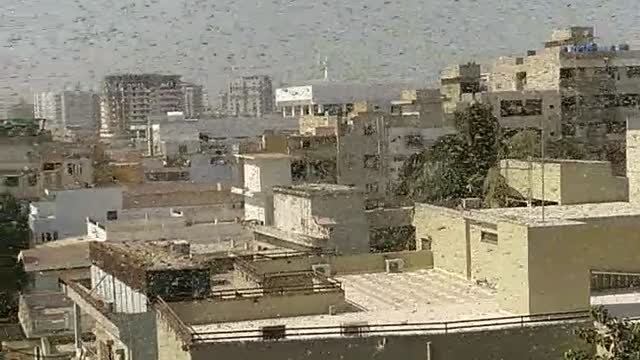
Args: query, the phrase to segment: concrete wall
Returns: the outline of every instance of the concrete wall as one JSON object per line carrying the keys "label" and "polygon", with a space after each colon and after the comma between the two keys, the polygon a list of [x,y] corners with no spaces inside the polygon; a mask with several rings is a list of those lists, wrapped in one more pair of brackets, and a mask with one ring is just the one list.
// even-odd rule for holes
{"label": "concrete wall", "polygon": [[[613,176],[610,162],[589,161],[553,160],[544,165],[545,200],[557,202],[562,205],[621,201],[627,201],[627,182],[625,178]],[[505,177],[508,185],[517,191],[526,199],[530,198],[542,200],[542,163],[511,160],[501,160],[500,167],[501,174]]]}
{"label": "concrete wall", "polygon": [[470,277],[470,264],[467,263],[467,254],[468,252],[466,240],[468,236],[469,227],[461,212],[454,210],[423,204],[416,203],[415,207],[415,211],[413,223],[416,229],[416,246],[419,250],[422,246],[422,239],[427,239],[431,241],[431,249],[434,255],[433,259],[435,267],[466,277]]}
{"label": "concrete wall", "polygon": [[136,208],[168,207],[173,206],[188,206],[207,205],[227,203],[236,203],[240,201],[240,197],[231,193],[227,190],[193,190],[188,187],[183,191],[180,190],[180,184],[175,184],[174,191],[169,192],[167,191],[155,193],[145,193],[139,194],[128,192],[124,194],[123,203],[123,207],[129,209]]}
{"label": "concrete wall", "polygon": [[629,272],[640,273],[640,266],[637,255],[640,251],[640,228],[638,227],[640,216],[630,216],[611,219],[603,219],[585,224],[575,223],[542,226],[530,228],[528,236],[529,258],[530,306],[532,310],[538,312],[571,310],[589,307],[590,297],[590,270]]}
{"label": "concrete wall", "polygon": [[172,302],[170,306],[180,318],[189,325],[208,324],[220,322],[227,322],[297,316],[329,314],[329,307],[343,308],[347,306],[342,292],[321,292],[305,294],[292,294],[243,298],[224,300],[206,299],[198,301],[178,302]]}
{"label": "concrete wall", "polygon": [[422,269],[429,269],[433,267],[433,259],[431,251],[405,251],[407,252],[348,255],[338,256],[325,256],[303,257],[277,259],[266,261],[258,261],[251,263],[262,273],[270,273],[284,271],[291,271],[310,270],[313,264],[330,264],[332,275],[344,275],[362,273],[369,273],[382,272],[386,271],[385,259],[404,259],[404,271],[412,271]]}
{"label": "concrete wall", "polygon": [[56,220],[57,228],[61,238],[76,236],[80,236],[86,234],[86,217],[90,217],[100,222],[106,221],[106,217],[107,211],[114,210],[119,211],[123,208],[122,188],[118,187],[108,187],[106,188],[80,189],[73,190],[59,191],[55,193],[56,211]]}
{"label": "concrete wall", "polygon": [[157,360],[191,360],[191,353],[182,349],[183,344],[171,327],[161,316],[156,316],[157,330],[157,334],[158,356]]}
{"label": "concrete wall", "polygon": [[303,341],[258,341],[219,343],[196,345],[191,348],[191,359],[196,360],[207,360],[214,356],[223,359],[248,359],[259,358],[267,360],[296,359],[321,360],[333,360],[338,359],[361,360],[378,359],[382,360],[415,359],[449,360],[470,359],[484,360],[495,359],[520,359],[539,360],[560,359],[565,351],[581,346],[580,339],[574,334],[575,326],[541,326],[536,327],[448,334],[428,335],[406,335],[359,337],[344,337],[329,339],[311,339]]}

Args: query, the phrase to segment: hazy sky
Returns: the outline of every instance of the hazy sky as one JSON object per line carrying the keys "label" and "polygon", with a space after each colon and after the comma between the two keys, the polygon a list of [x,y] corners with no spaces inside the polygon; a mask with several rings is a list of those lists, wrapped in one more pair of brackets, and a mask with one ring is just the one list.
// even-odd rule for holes
{"label": "hazy sky", "polygon": [[317,63],[319,57],[329,56],[332,77],[344,79],[371,79],[400,78],[433,81],[442,67],[446,64],[522,52],[539,47],[554,27],[593,24],[603,44],[625,41],[640,44],[640,2],[635,0],[578,0],[574,2],[544,0],[470,0],[448,1],[410,0],[241,0],[224,2],[219,0],[109,0],[85,1],[63,0],[1,0],[0,13],[0,93],[21,92],[59,87],[77,82],[92,86],[106,73],[124,71],[171,72],[183,74],[186,79],[206,84],[213,100],[229,75],[247,72],[272,74],[277,81],[293,81],[322,76]]}

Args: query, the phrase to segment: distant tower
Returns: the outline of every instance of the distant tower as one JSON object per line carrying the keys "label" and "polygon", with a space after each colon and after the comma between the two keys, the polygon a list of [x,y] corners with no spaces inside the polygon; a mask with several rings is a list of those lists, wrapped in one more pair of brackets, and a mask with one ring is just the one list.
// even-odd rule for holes
{"label": "distant tower", "polygon": [[323,78],[324,80],[328,80],[328,73],[329,69],[328,68],[328,57],[325,57],[321,64],[322,65],[323,73]]}

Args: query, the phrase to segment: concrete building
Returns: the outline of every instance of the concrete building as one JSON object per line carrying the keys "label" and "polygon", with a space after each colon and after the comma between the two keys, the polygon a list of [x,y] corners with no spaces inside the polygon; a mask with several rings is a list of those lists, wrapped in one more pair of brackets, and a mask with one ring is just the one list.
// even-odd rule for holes
{"label": "concrete building", "polygon": [[[72,238],[44,244],[20,252],[19,258],[23,265],[29,282],[20,295],[19,312],[19,320],[26,336],[30,339],[53,339],[73,335],[74,330],[73,321],[73,302],[60,291],[59,278],[64,277],[80,281],[90,278],[89,240],[83,238]],[[85,317],[83,327],[88,330],[92,325],[90,318]]]}
{"label": "concrete building", "polygon": [[[79,309],[96,319],[95,331],[98,356],[121,355],[127,359],[207,359],[214,355],[226,358],[250,358],[258,356],[276,359],[291,358],[328,359],[336,356],[352,359],[393,359],[404,356],[419,358],[463,358],[472,352],[479,358],[517,358],[525,348],[532,359],[552,358],[577,345],[574,328],[585,325],[588,317],[585,313],[514,316],[497,307],[495,293],[431,268],[431,255],[429,251],[336,256],[308,254],[266,259],[246,260],[235,257],[229,270],[215,273],[212,277],[216,285],[210,286],[210,270],[204,262],[182,255],[187,251],[179,243],[157,244],[103,244],[91,245],[92,285],[88,286],[71,280],[62,280],[65,291]],[[145,339],[145,353],[133,334],[156,335]],[[76,338],[78,351],[92,346]],[[181,288],[163,286],[171,282],[183,284]],[[82,327],[77,320],[76,333],[81,333]],[[192,281],[179,281],[187,275]],[[505,341],[514,346],[503,346]]]}
{"label": "concrete building", "polygon": [[30,203],[29,224],[33,243],[38,244],[60,239],[82,235],[86,234],[86,218],[90,217],[104,222],[108,218],[117,217],[118,212],[123,209],[123,187],[114,186],[109,187],[51,191],[49,195],[40,200]]}
{"label": "concrete building", "polygon": [[332,251],[341,254],[369,253],[369,230],[368,221],[364,209],[364,199],[361,192],[352,187],[330,184],[303,184],[288,186],[273,186],[273,209],[274,217],[272,226],[261,226],[255,228],[256,239],[263,242],[301,250],[319,250]]}
{"label": "concrete building", "polygon": [[299,118],[305,116],[345,116],[354,110],[356,103],[363,102],[374,111],[387,111],[390,106],[390,101],[399,99],[403,90],[423,88],[414,84],[363,84],[328,81],[307,81],[306,84],[275,89],[276,108],[281,112],[283,117],[292,117]]}
{"label": "concrete building", "polygon": [[34,105],[28,102],[23,98],[21,98],[18,103],[8,106],[6,113],[8,119],[34,119]]}
{"label": "concrete building", "polygon": [[[500,57],[494,62],[489,83],[489,92],[523,92],[518,99],[499,99],[495,107],[500,109],[500,117],[534,117],[542,115],[550,134],[557,136],[574,136],[580,138],[601,139],[608,136],[621,137],[625,127],[625,109],[637,106],[639,98],[640,51],[632,50],[626,44],[611,46],[596,43],[593,27],[572,27],[555,31],[543,49],[528,51],[526,56]],[[550,90],[555,95],[548,95]]]}
{"label": "concrete building", "polygon": [[274,220],[273,187],[278,185],[285,186],[292,184],[291,164],[291,160],[289,155],[278,153],[258,153],[254,154],[240,154],[236,156],[243,170],[242,187],[232,187],[232,193],[244,196],[244,220],[253,220],[263,225],[272,225]]}
{"label": "concrete building", "polygon": [[369,112],[360,114],[340,128],[338,143],[338,184],[356,185],[365,192],[369,203],[368,207],[375,207],[390,197],[397,182],[404,162],[413,154],[421,152],[441,136],[455,132],[452,127],[432,126],[424,121],[419,115],[391,115],[380,113]]}
{"label": "concrete building", "polygon": [[[592,161],[545,159],[544,164],[539,160],[526,161],[510,159],[502,159],[500,163],[500,172],[509,187],[515,191],[520,196],[515,201],[528,203],[544,201],[548,204],[564,205],[615,202],[626,202],[628,198],[628,185],[627,178],[612,175],[611,163],[603,161]],[[543,185],[543,178],[542,169],[544,165],[544,196],[542,191]]]}
{"label": "concrete building", "polygon": [[[627,140],[628,192],[629,202],[622,201],[627,192],[618,188],[625,186],[622,180],[611,176],[609,164],[565,161],[529,165],[531,169],[521,169],[507,166],[502,170],[509,178],[509,183],[544,200],[550,200],[564,205],[474,210],[453,210],[422,204],[416,204],[414,221],[418,249],[430,248],[434,253],[434,266],[497,289],[501,306],[508,311],[533,313],[577,310],[588,307],[603,291],[614,291],[618,294],[634,293],[640,272],[637,260],[639,239],[638,218],[640,214],[637,195],[638,174],[636,170],[639,120],[637,115],[628,117]],[[623,300],[610,296],[615,303],[606,305],[617,316],[638,316],[638,307],[619,305]],[[545,191],[536,185],[527,186],[525,178],[532,177],[535,183],[541,176],[540,165],[545,168]],[[602,304],[602,298],[594,303]],[[548,167],[549,181],[546,177]]]}
{"label": "concrete building", "polygon": [[184,110],[184,98],[181,88],[181,76],[177,75],[145,74],[106,75],[102,85],[101,104],[101,117],[100,136],[104,138],[111,138],[115,136],[127,135],[133,133],[134,137],[145,136],[148,122],[153,115],[163,115],[169,112]]}
{"label": "concrete building", "polygon": [[274,97],[271,78],[266,75],[253,75],[249,76],[244,76],[232,79],[228,83],[228,89],[225,97],[226,105],[226,114],[233,116],[238,116],[261,117],[272,112],[274,108]]}
{"label": "concrete building", "polygon": [[100,107],[98,95],[90,91],[74,90],[65,90],[58,92],[49,91],[34,94],[34,110],[36,118],[41,118],[46,119],[46,128],[51,131],[54,137],[64,138],[70,136],[74,133],[78,132],[82,134],[97,132],[100,122]]}
{"label": "concrete building", "polygon": [[467,104],[477,99],[484,90],[481,84],[481,65],[474,63],[467,63],[448,67],[441,72],[440,77],[440,90],[443,97],[442,104],[444,113],[448,118],[452,117],[454,112],[462,105]]}
{"label": "concrete building", "polygon": [[82,312],[94,319],[95,325],[92,330],[96,338],[97,357],[101,359],[115,358],[136,360],[157,359],[162,350],[157,345],[156,321],[153,309],[154,303],[161,301],[186,301],[205,298],[211,293],[210,270],[207,265],[190,260],[188,256],[188,244],[177,242],[167,242],[153,246],[136,243],[116,243],[92,242],[90,246],[91,270],[91,285],[67,279],[61,280],[65,294],[74,301],[74,321],[76,351],[79,355],[85,348],[80,337]]}
{"label": "concrete building", "polygon": [[183,104],[184,102],[184,114],[187,118],[192,119],[198,119],[203,115],[205,111],[208,106],[205,91],[203,86],[190,83],[183,82],[181,85],[181,90],[184,97]]}

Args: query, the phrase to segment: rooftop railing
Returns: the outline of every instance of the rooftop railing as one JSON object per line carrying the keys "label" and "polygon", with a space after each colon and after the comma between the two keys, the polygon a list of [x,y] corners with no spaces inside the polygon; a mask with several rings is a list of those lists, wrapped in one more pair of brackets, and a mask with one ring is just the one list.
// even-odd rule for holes
{"label": "rooftop railing", "polygon": [[[443,322],[377,324],[358,323],[354,325],[347,324],[327,326],[299,327],[285,327],[285,333],[279,338],[287,340],[329,337],[353,336],[354,331],[345,331],[351,326],[358,326],[357,336],[398,335],[421,335],[444,334],[482,330],[492,330],[496,329],[557,324],[567,322],[580,322],[590,320],[590,314],[587,310],[583,311],[510,316],[479,319],[459,320]],[[250,329],[219,331],[202,331],[191,334],[193,344],[198,344],[222,341],[257,341],[265,338],[261,328]]]}

